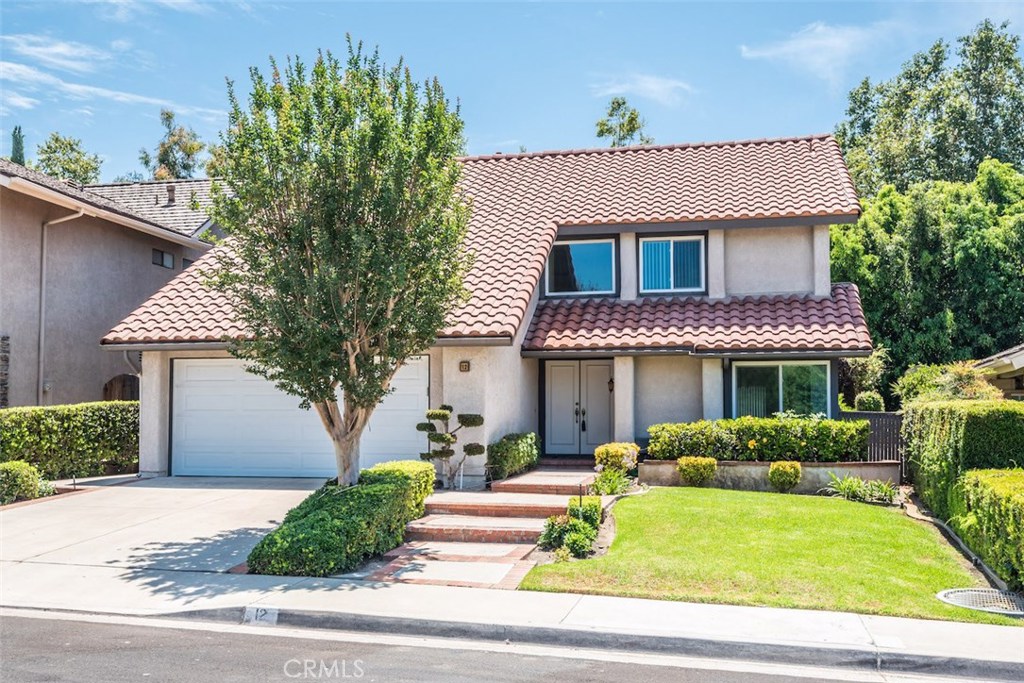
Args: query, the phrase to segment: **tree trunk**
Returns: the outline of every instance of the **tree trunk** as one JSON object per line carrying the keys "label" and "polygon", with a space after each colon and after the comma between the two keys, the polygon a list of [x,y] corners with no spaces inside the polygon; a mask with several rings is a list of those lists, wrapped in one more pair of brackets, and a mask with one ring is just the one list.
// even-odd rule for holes
{"label": "tree trunk", "polygon": [[344,406],[344,413],[340,410],[337,401],[327,401],[313,404],[333,442],[335,453],[339,485],[351,485],[357,482],[360,469],[359,464],[359,441],[370,414],[369,410],[352,405],[345,401]]}

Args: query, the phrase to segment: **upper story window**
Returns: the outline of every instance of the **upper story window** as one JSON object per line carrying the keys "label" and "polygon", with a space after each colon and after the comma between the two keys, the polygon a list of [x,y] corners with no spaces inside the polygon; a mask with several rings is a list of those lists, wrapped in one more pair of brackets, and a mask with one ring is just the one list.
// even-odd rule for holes
{"label": "upper story window", "polygon": [[578,240],[556,241],[552,248],[548,261],[546,272],[546,294],[551,295],[600,294],[614,294],[616,290],[615,243],[614,239],[599,239],[597,240]]}
{"label": "upper story window", "polygon": [[704,236],[693,236],[640,238],[640,293],[675,292],[701,292],[705,290],[705,259]]}
{"label": "upper story window", "polygon": [[155,265],[170,269],[174,269],[174,255],[171,253],[156,249],[152,249],[152,264]]}

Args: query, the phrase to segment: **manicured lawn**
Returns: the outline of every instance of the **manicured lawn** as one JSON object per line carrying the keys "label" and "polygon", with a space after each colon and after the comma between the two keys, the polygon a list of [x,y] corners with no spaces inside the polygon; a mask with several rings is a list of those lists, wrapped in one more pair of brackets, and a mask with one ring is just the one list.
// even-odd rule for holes
{"label": "manicured lawn", "polygon": [[542,565],[529,572],[521,589],[600,594],[671,600],[834,610],[891,615],[1021,625],[1020,621],[946,605],[935,598],[936,592],[948,588],[982,585],[963,559],[933,526],[909,519],[899,510],[822,497],[690,488],[657,488],[646,494],[621,500],[615,506],[616,537],[607,555],[582,561]]}

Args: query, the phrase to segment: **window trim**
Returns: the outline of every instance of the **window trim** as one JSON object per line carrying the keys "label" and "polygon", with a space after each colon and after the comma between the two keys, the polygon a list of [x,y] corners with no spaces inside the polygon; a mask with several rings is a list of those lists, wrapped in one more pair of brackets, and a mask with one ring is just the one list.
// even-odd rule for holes
{"label": "window trim", "polygon": [[[696,234],[655,235],[645,236],[637,235],[638,278],[637,289],[639,295],[658,294],[702,294],[707,292],[707,237],[705,233]],[[644,243],[653,241],[667,242],[700,242],[700,287],[690,288],[648,289],[643,288],[644,278]],[[674,279],[674,268],[670,268],[670,278]],[[674,252],[670,250],[670,260],[674,259]]]}
{"label": "window trim", "polygon": [[[549,251],[545,264],[543,276],[544,284],[543,294],[545,298],[571,298],[619,296],[618,240],[616,236],[588,237],[557,238]],[[611,245],[611,260],[612,288],[608,290],[579,292],[551,292],[551,282],[552,270],[550,266],[552,252],[556,246],[576,244],[585,243],[595,244],[606,243]]]}
{"label": "window trim", "polygon": [[737,403],[737,367],[752,366],[778,366],[778,405],[780,409],[784,409],[783,402],[783,394],[784,390],[782,370],[783,366],[798,366],[817,365],[824,366],[826,370],[826,409],[825,414],[827,418],[832,419],[832,381],[831,364],[829,360],[778,360],[774,361],[731,361],[731,413],[733,417],[738,417],[736,409]]}
{"label": "window trim", "polygon": [[152,264],[167,269],[175,269],[175,254],[160,249],[152,248]]}

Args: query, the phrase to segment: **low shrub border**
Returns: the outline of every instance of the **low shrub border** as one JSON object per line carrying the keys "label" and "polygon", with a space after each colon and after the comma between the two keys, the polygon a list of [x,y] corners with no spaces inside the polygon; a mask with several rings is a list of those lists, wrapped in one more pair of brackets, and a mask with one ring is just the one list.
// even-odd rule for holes
{"label": "low shrub border", "polygon": [[19,460],[33,464],[44,479],[60,479],[104,474],[108,467],[123,471],[131,470],[138,462],[139,403],[134,401],[108,401],[56,406],[11,408],[0,410],[0,462]]}
{"label": "low shrub border", "polygon": [[[883,462],[801,463],[802,475],[801,481],[792,492],[802,494],[816,494],[830,483],[829,473],[834,473],[837,477],[852,476],[866,480],[887,481],[898,481],[901,464],[897,461]],[[715,475],[708,485],[714,488],[755,491],[773,491],[768,483],[767,474],[770,463],[731,461],[718,461]],[[680,478],[675,461],[647,460],[639,464],[639,482],[651,486],[681,486]]]}
{"label": "low shrub border", "polygon": [[966,473],[954,488],[952,500],[950,525],[969,547],[1014,590],[1024,589],[1024,469],[1007,469],[971,470]]}
{"label": "low shrub border", "polygon": [[667,423],[650,426],[648,456],[653,459],[672,460],[685,456],[703,456],[723,460],[767,462],[782,460],[804,462],[848,462],[867,460],[870,426],[866,420],[834,420],[812,417],[797,417],[785,415],[771,418],[745,417],[688,423]]}
{"label": "low shrub border", "polygon": [[314,492],[286,515],[281,525],[262,539],[250,552],[247,562],[250,573],[299,576],[327,576],[352,570],[369,558],[382,554],[402,544],[406,524],[422,514],[425,499],[433,488],[435,470],[431,464],[420,461],[396,461],[379,464],[362,472],[358,485],[342,487],[329,483]]}
{"label": "low shrub border", "polygon": [[492,480],[499,480],[534,468],[539,460],[539,452],[536,433],[509,433],[496,442],[491,444],[487,448],[486,468],[488,477]]}

